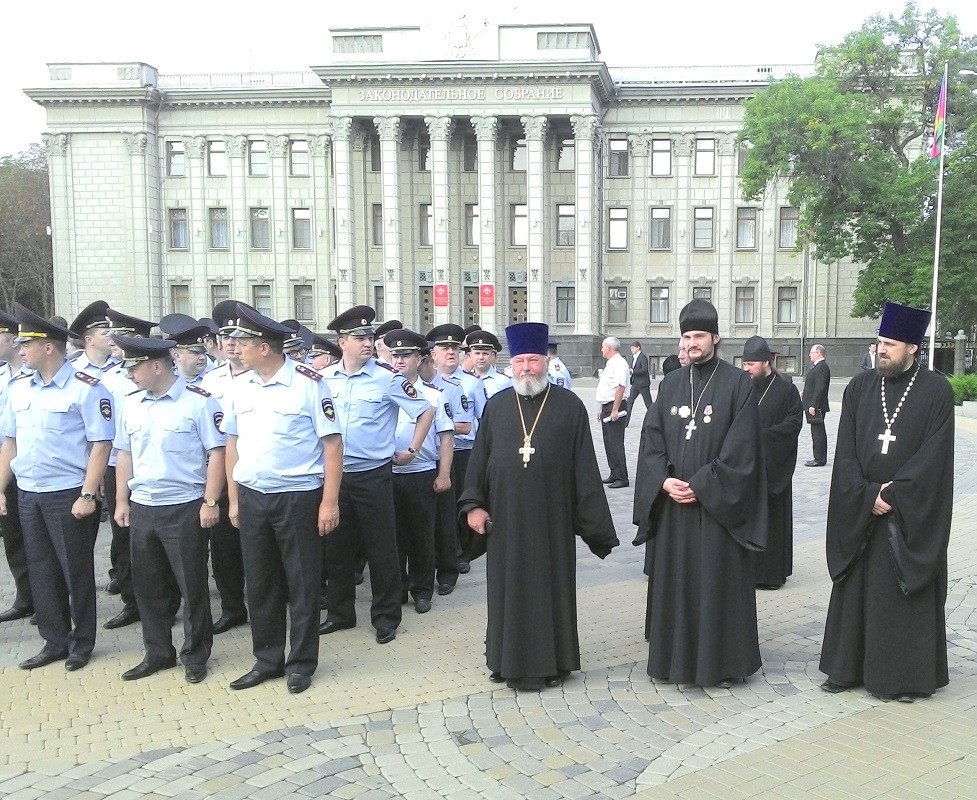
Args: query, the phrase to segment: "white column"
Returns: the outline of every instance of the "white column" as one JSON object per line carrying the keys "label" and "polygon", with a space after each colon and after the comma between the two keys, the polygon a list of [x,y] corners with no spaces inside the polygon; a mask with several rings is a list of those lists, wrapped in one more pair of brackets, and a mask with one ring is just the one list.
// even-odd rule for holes
{"label": "white column", "polygon": [[[71,168],[68,161],[69,133],[43,133],[42,138],[48,160],[50,192],[52,235],[54,307],[57,312],[67,316],[75,310],[82,307],[79,301],[77,271],[72,268],[75,262],[74,251],[74,216],[72,204],[72,193]],[[43,313],[43,309],[37,309],[38,313]]]}
{"label": "white column", "polygon": [[444,324],[452,321],[452,311],[450,306],[452,275],[450,252],[451,206],[449,195],[448,170],[448,150],[452,121],[451,117],[439,117],[427,116],[424,120],[428,128],[431,151],[433,235],[433,265],[435,276],[435,284],[447,285],[448,306],[434,306],[434,325]]}
{"label": "white column", "polygon": [[546,317],[545,293],[549,286],[547,262],[545,255],[545,232],[548,215],[546,205],[547,169],[545,147],[547,120],[546,116],[524,116],[520,119],[524,128],[527,147],[526,191],[529,232],[527,252],[527,320],[532,321],[544,321]]}
{"label": "white column", "polygon": [[496,243],[496,143],[498,129],[498,120],[495,116],[472,117],[471,123],[477,137],[478,163],[479,230],[476,238],[479,244],[480,326],[501,336],[500,317],[496,311],[500,304],[504,304],[505,298],[497,295],[500,289],[504,292],[504,282],[497,282]]}
{"label": "white column", "polygon": [[333,120],[333,143],[335,202],[336,272],[337,306],[339,313],[356,305],[354,230],[354,208],[352,154],[352,117],[340,117]]}
{"label": "white column", "polygon": [[[232,278],[231,289],[231,297],[250,304],[254,302],[250,268],[250,211],[245,184],[245,177],[247,173],[247,159],[248,137],[244,135],[236,135],[229,138],[227,149],[228,163],[228,175],[227,180],[230,187],[230,196],[227,203],[228,209],[230,267],[228,271]],[[209,226],[209,219],[205,219],[204,224]]]}
{"label": "white column", "polygon": [[595,202],[595,140],[598,118],[594,115],[571,116],[575,142],[575,259],[576,263],[575,288],[575,334],[597,334],[595,309],[603,301],[597,289],[597,278],[595,266],[595,249],[599,240],[595,226],[600,224],[600,214]]}
{"label": "white column", "polygon": [[374,121],[380,138],[382,199],[384,223],[383,240],[383,274],[385,319],[401,318],[403,314],[399,164],[399,146],[402,136],[401,121],[399,117],[375,117]]}
{"label": "white column", "polygon": [[129,156],[128,188],[129,192],[128,247],[127,259],[131,265],[135,296],[133,306],[140,309],[147,308],[154,311],[160,307],[159,288],[160,284],[159,263],[149,245],[150,225],[156,221],[150,217],[148,204],[151,167],[147,159],[147,152],[152,141],[154,155],[157,147],[156,139],[145,132],[123,133],[123,140]]}

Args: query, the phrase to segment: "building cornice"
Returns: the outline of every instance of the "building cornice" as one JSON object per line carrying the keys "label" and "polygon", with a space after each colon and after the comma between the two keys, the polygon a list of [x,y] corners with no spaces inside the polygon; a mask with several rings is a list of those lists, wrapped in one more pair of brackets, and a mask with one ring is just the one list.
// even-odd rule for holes
{"label": "building cornice", "polygon": [[138,87],[130,88],[81,86],[83,87],[49,87],[24,89],[24,93],[32,100],[42,106],[51,106],[69,104],[105,104],[158,106],[162,101],[162,93],[151,87]]}
{"label": "building cornice", "polygon": [[207,106],[211,107],[244,105],[253,106],[276,106],[309,105],[330,106],[332,91],[326,86],[313,87],[304,86],[300,87],[256,87],[252,88],[238,87],[169,89],[163,95],[163,107],[198,106]]}

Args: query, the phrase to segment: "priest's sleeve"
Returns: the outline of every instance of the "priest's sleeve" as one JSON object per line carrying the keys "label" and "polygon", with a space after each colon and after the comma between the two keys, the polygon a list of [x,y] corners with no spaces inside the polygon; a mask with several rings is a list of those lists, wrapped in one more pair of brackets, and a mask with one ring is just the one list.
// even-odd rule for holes
{"label": "priest's sleeve", "polygon": [[[574,433],[573,454],[573,486],[569,488],[572,493],[570,500],[573,505],[573,528],[593,553],[603,560],[619,542],[601,479],[586,409],[581,402]],[[553,487],[556,492],[564,487]]]}
{"label": "priest's sleeve", "polygon": [[635,482],[635,495],[633,511],[633,524],[639,527],[632,544],[639,547],[657,534],[655,519],[660,506],[668,497],[662,492],[662,485],[671,473],[664,435],[662,409],[665,405],[666,389],[670,376],[666,376],[659,389],[658,399],[645,414],[639,445]]}

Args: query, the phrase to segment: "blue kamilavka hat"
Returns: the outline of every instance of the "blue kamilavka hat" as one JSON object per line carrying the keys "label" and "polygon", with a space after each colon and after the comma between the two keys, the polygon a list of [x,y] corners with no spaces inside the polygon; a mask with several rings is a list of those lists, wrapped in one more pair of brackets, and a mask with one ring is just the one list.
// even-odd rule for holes
{"label": "blue kamilavka hat", "polygon": [[932,311],[902,305],[897,303],[887,301],[884,308],[878,331],[879,337],[916,345],[920,345],[924,337],[932,316]]}
{"label": "blue kamilavka hat", "polygon": [[546,356],[549,337],[549,330],[546,324],[534,322],[527,322],[508,326],[505,331],[510,357],[526,354],[537,354]]}

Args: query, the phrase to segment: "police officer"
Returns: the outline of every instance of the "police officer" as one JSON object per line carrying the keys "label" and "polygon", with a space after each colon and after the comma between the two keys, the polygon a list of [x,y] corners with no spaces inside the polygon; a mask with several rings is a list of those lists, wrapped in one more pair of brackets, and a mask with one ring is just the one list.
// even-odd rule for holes
{"label": "police officer", "polygon": [[284,342],[284,351],[287,356],[298,363],[308,364],[308,360],[309,352],[313,344],[313,334],[311,330],[297,322],[297,320],[286,320],[281,323],[292,328],[294,324],[294,334]]}
{"label": "police officer", "polygon": [[106,313],[109,308],[108,303],[103,300],[98,300],[93,302],[80,312],[69,327],[70,334],[82,343],[82,350],[73,360],[74,368],[102,381],[107,372],[117,367],[120,361],[112,355],[112,344],[109,331],[110,323]]}
{"label": "police officer", "polygon": [[160,330],[170,339],[176,342],[173,352],[173,356],[176,372],[184,378],[188,384],[199,385],[208,366],[208,357],[204,339],[208,332],[209,328],[188,315],[175,313],[164,316],[159,323]]}
{"label": "police officer", "polygon": [[[344,461],[340,500],[340,524],[325,542],[329,574],[327,589],[327,619],[319,628],[321,635],[356,626],[354,570],[358,547],[363,549],[369,564],[373,598],[371,614],[378,644],[393,641],[401,619],[401,586],[392,485],[392,465],[404,466],[415,458],[433,421],[434,410],[410,382],[373,358],[375,310],[366,306],[357,306],[336,317],[327,327],[337,333],[343,359],[323,372],[334,398],[344,443]],[[416,423],[414,433],[406,451],[395,452],[395,436],[399,407]]]}
{"label": "police officer", "polygon": [[36,372],[13,380],[8,388],[9,396],[0,425],[0,434],[5,437],[0,452],[0,514],[8,513],[3,493],[9,484],[12,470],[18,481],[20,514],[38,629],[46,643],[40,652],[19,665],[24,669],[33,669],[63,659],[69,672],[86,666],[95,643],[96,615],[92,515],[96,513],[96,496],[105,472],[115,427],[111,396],[98,379],[76,370],[66,359],[66,341],[71,332],[14,303],[23,362]]}
{"label": "police officer", "polygon": [[311,365],[314,369],[321,371],[326,367],[338,362],[342,357],[342,352],[337,343],[320,334],[313,334],[313,343],[309,353]]}
{"label": "police officer", "polygon": [[482,330],[469,333],[466,338],[466,345],[470,353],[473,367],[472,372],[480,381],[486,400],[490,398],[500,391],[511,386],[511,379],[498,372],[496,368],[497,355],[502,349],[498,338],[490,332]]}
{"label": "police officer", "polygon": [[[240,528],[255,660],[252,670],[230,683],[231,689],[246,689],[288,672],[287,689],[296,694],[307,690],[318,663],[318,634],[321,545],[319,537],[333,531],[339,520],[339,488],[342,472],[342,444],[333,401],[325,380],[315,370],[286,358],[282,347],[291,330],[240,303],[235,333],[242,363],[253,371],[231,397],[223,424],[228,435],[227,454],[230,520]],[[290,619],[290,653],[284,657],[286,611]]]}
{"label": "police officer", "polygon": [[547,353],[548,367],[547,372],[550,383],[571,390],[572,388],[572,379],[569,370],[558,356],[558,343],[554,342],[548,342]]}
{"label": "police officer", "polygon": [[122,680],[137,680],[176,665],[171,629],[173,615],[167,584],[174,579],[184,602],[184,642],[180,655],[189,684],[204,680],[213,640],[207,569],[207,538],[203,530],[212,527],[218,519],[217,499],[224,485],[224,449],[227,438],[218,428],[223,416],[216,400],[206,390],[190,385],[172,371],[172,341],[117,335],[115,339],[124,352],[123,362],[138,390],[126,397],[120,409],[114,444],[118,452],[116,520],[120,526],[131,527],[133,582],[141,617],[145,654],[141,663],[123,673]]}
{"label": "police officer", "polygon": [[384,338],[389,332],[404,329],[404,323],[397,319],[392,319],[384,322],[375,328],[374,334],[375,338],[374,341],[377,361],[388,365],[392,363],[391,354],[385,343]]}
{"label": "police officer", "polygon": [[[413,597],[416,611],[424,614],[431,609],[435,576],[435,524],[436,494],[451,489],[451,470],[454,427],[441,402],[439,389],[420,380],[418,373],[423,351],[427,349],[426,340],[420,334],[407,330],[394,330],[384,336],[384,343],[395,371],[405,377],[411,384],[435,409],[434,421],[420,448],[406,464],[393,466],[393,487],[397,532],[397,545],[400,559],[402,582],[402,599],[406,601],[408,590]],[[398,417],[395,452],[409,451],[416,425],[402,410]]]}

